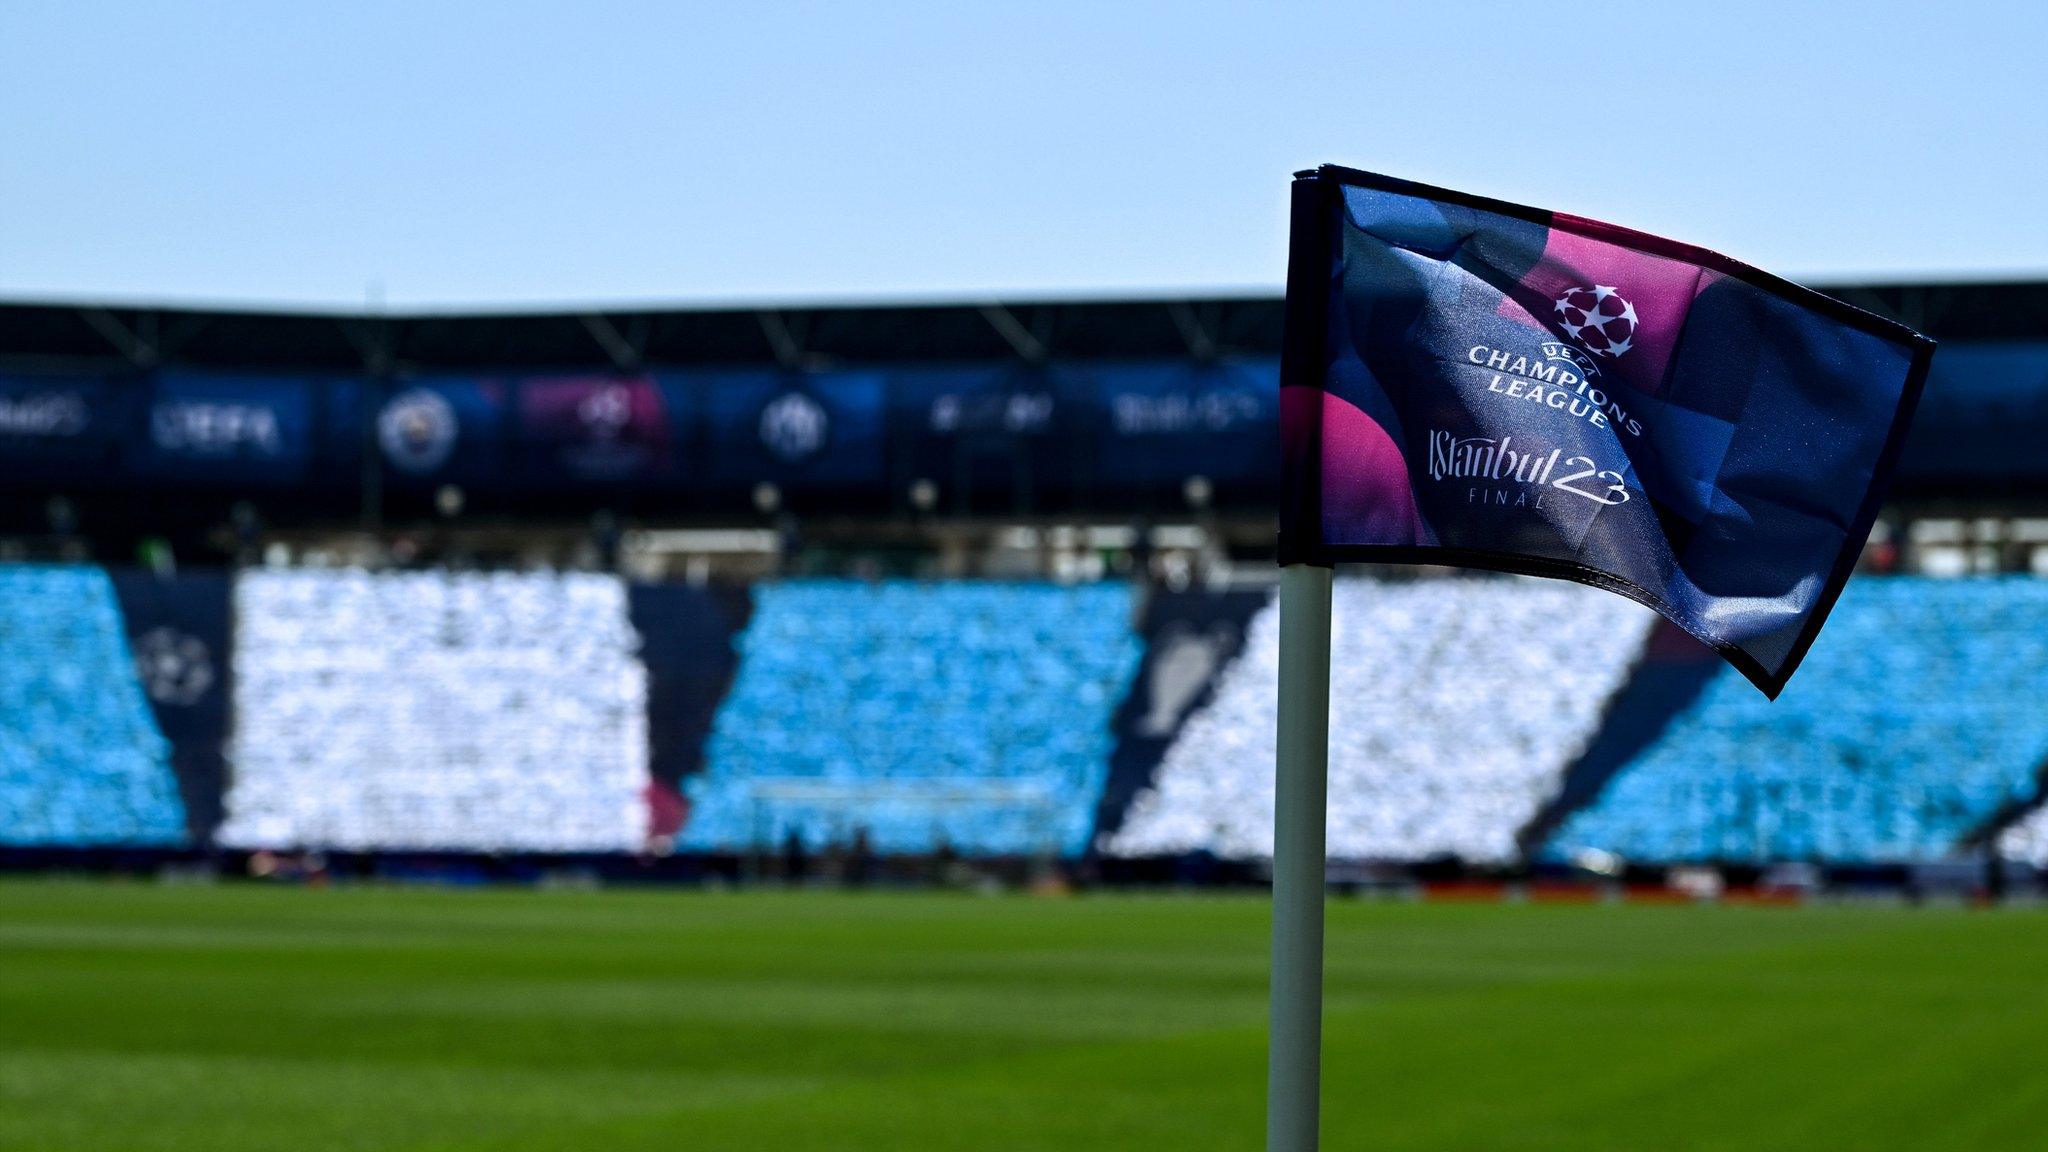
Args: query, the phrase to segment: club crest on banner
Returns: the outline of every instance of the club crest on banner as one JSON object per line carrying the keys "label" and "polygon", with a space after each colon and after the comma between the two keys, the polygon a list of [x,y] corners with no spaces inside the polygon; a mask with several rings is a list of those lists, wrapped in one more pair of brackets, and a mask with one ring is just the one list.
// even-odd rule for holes
{"label": "club crest on banner", "polygon": [[818,454],[825,447],[830,431],[830,418],[822,403],[801,391],[790,391],[777,397],[762,408],[758,424],[762,444],[774,456],[786,463],[800,463]]}
{"label": "club crest on banner", "polygon": [[378,443],[386,456],[398,469],[415,474],[429,472],[445,463],[454,450],[459,434],[459,423],[451,404],[437,392],[416,387],[394,397],[379,415],[377,425]]}

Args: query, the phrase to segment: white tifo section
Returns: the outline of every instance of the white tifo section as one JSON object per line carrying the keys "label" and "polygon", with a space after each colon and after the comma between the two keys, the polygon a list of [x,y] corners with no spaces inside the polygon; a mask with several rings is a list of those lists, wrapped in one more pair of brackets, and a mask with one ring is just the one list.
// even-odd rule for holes
{"label": "white tifo section", "polygon": [[233,847],[567,851],[631,851],[643,847],[648,821],[647,681],[621,580],[607,576],[575,574],[392,574],[311,570],[253,573],[239,578],[234,592],[236,689],[223,843]]}
{"label": "white tifo section", "polygon": [[[1608,698],[1620,687],[1654,620],[1652,612],[1611,593],[1561,582],[1518,577],[1452,577],[1403,580],[1344,578],[1334,583],[1328,853],[1335,858],[1413,860],[1449,854],[1478,864],[1515,858],[1515,835],[1556,791],[1565,770],[1591,740]],[[1271,856],[1278,669],[1279,608],[1271,603],[1252,620],[1243,656],[1223,672],[1211,703],[1190,717],[1162,760],[1153,788],[1141,793],[1107,850],[1116,855],[1168,854],[1205,849],[1233,859]]]}
{"label": "white tifo section", "polygon": [[1997,852],[2007,859],[2026,863],[2038,868],[2048,868],[2048,807],[2039,807],[2002,831],[1997,838]]}

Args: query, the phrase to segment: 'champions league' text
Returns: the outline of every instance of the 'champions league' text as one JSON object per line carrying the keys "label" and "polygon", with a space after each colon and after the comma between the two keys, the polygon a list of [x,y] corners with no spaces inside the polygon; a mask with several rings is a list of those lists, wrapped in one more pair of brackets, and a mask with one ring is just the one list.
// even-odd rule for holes
{"label": "'champions league' text", "polygon": [[1543,356],[1536,359],[1476,344],[1468,350],[1467,361],[1494,371],[1487,390],[1514,399],[1534,401],[1552,409],[1562,410],[1599,428],[1618,427],[1635,436],[1641,436],[1641,425],[1619,402],[1587,379],[1598,371],[1582,351],[1557,342],[1546,342],[1542,347]]}

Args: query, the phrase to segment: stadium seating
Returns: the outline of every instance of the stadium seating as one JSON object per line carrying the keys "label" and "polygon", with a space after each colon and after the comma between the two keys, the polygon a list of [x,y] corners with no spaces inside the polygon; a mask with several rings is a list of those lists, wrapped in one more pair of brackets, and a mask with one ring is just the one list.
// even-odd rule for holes
{"label": "stadium seating", "polygon": [[235,588],[236,723],[229,754],[231,778],[219,840],[232,847],[580,852],[637,850],[645,842],[649,783],[645,669],[637,657],[624,584],[610,576],[538,574],[372,574],[360,571],[258,571],[241,576]]}
{"label": "stadium seating", "polygon": [[1641,654],[1622,688],[1609,700],[1604,719],[1590,743],[1566,771],[1558,789],[1518,838],[1524,846],[1545,844],[1563,819],[1587,804],[1620,772],[1661,736],[1673,719],[1691,706],[1726,666],[1720,655],[1670,622],[1661,618],[1654,623]]}
{"label": "stadium seating", "polygon": [[98,569],[64,566],[11,566],[0,569],[0,844],[46,846],[172,846],[185,839],[185,815],[169,763],[169,746],[158,728],[137,677],[110,581]]}
{"label": "stadium seating", "polygon": [[[234,699],[223,846],[369,850],[638,852],[650,834],[650,784],[677,810],[656,822],[686,852],[778,847],[793,830],[815,850],[865,831],[878,852],[1081,853],[1098,830],[1112,855],[1269,853],[1278,613],[1252,593],[1157,593],[1142,613],[1126,584],[794,580],[741,591],[627,586],[611,576],[262,570],[233,579],[233,653],[209,667]],[[1643,862],[1888,862],[1939,859],[2012,808],[2038,800],[2048,739],[2048,580],[1866,577],[1853,582],[1801,672],[1775,704],[1696,647],[1678,643],[1660,664],[1647,612],[1617,597],[1565,583],[1487,576],[1340,579],[1335,594],[1330,850],[1339,859],[1514,861],[1520,837],[1542,837],[1541,857],[1569,861],[1593,850]],[[148,599],[85,567],[11,565],[0,578],[0,845],[177,846],[209,781],[183,772],[134,670],[122,613]],[[2002,854],[2048,868],[2048,808],[2038,808],[1999,835]]]}
{"label": "stadium seating", "polygon": [[1087,846],[1110,757],[1110,720],[1138,663],[1131,590],[1123,584],[939,583],[798,580],[757,586],[754,615],[739,641],[742,662],[734,685],[716,718],[707,749],[707,771],[687,783],[694,810],[681,838],[685,849],[730,851],[777,845],[793,831],[815,849],[865,832],[877,852],[924,852],[945,844],[966,852],[1080,852]]}
{"label": "stadium seating", "polygon": [[[1522,578],[1461,577],[1411,580],[1343,579],[1335,583],[1328,847],[1333,858],[1411,860],[1451,855],[1475,863],[1505,862],[1517,855],[1516,835],[1556,788],[1564,769],[1589,741],[1605,702],[1621,682],[1654,617],[1647,610],[1611,594],[1571,584]],[[1140,795],[1107,848],[1116,855],[1145,856],[1206,850],[1231,858],[1270,855],[1276,715],[1278,611],[1270,606],[1254,619],[1243,656],[1225,672],[1211,703],[1189,720],[1162,760],[1155,788]]]}
{"label": "stadium seating", "polygon": [[1565,821],[1549,842],[1548,855],[1565,860],[1591,849],[1645,861],[1763,861],[1898,862],[1941,858],[2003,807],[2032,795],[2048,743],[2048,581],[2013,578],[1949,580],[1892,576],[1853,580],[1802,667],[1778,702],[1770,702],[1732,671],[1722,671],[1697,700],[1587,807]]}

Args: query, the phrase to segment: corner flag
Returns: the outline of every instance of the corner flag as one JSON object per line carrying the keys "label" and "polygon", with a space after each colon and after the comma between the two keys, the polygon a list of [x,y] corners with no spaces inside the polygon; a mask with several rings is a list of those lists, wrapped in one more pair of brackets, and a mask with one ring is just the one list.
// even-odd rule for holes
{"label": "corner flag", "polygon": [[1768,695],[1776,697],[1814,639],[1863,548],[1930,362],[1934,343],[1901,326],[1704,249],[1598,222],[1326,165],[1295,180],[1282,409],[1284,476],[1281,563],[1394,562],[1480,567],[1577,580],[1642,601],[1720,653]]}
{"label": "corner flag", "polygon": [[1325,165],[1294,182],[1281,401],[1283,488],[1268,1125],[1268,1152],[1313,1152],[1318,1146],[1332,564],[1343,561],[1444,564],[1578,580],[1641,601],[1715,649],[1770,697],[1777,696],[1813,641],[1862,551],[1927,373],[1934,344],[1911,330],[1703,249],[1594,221]]}

